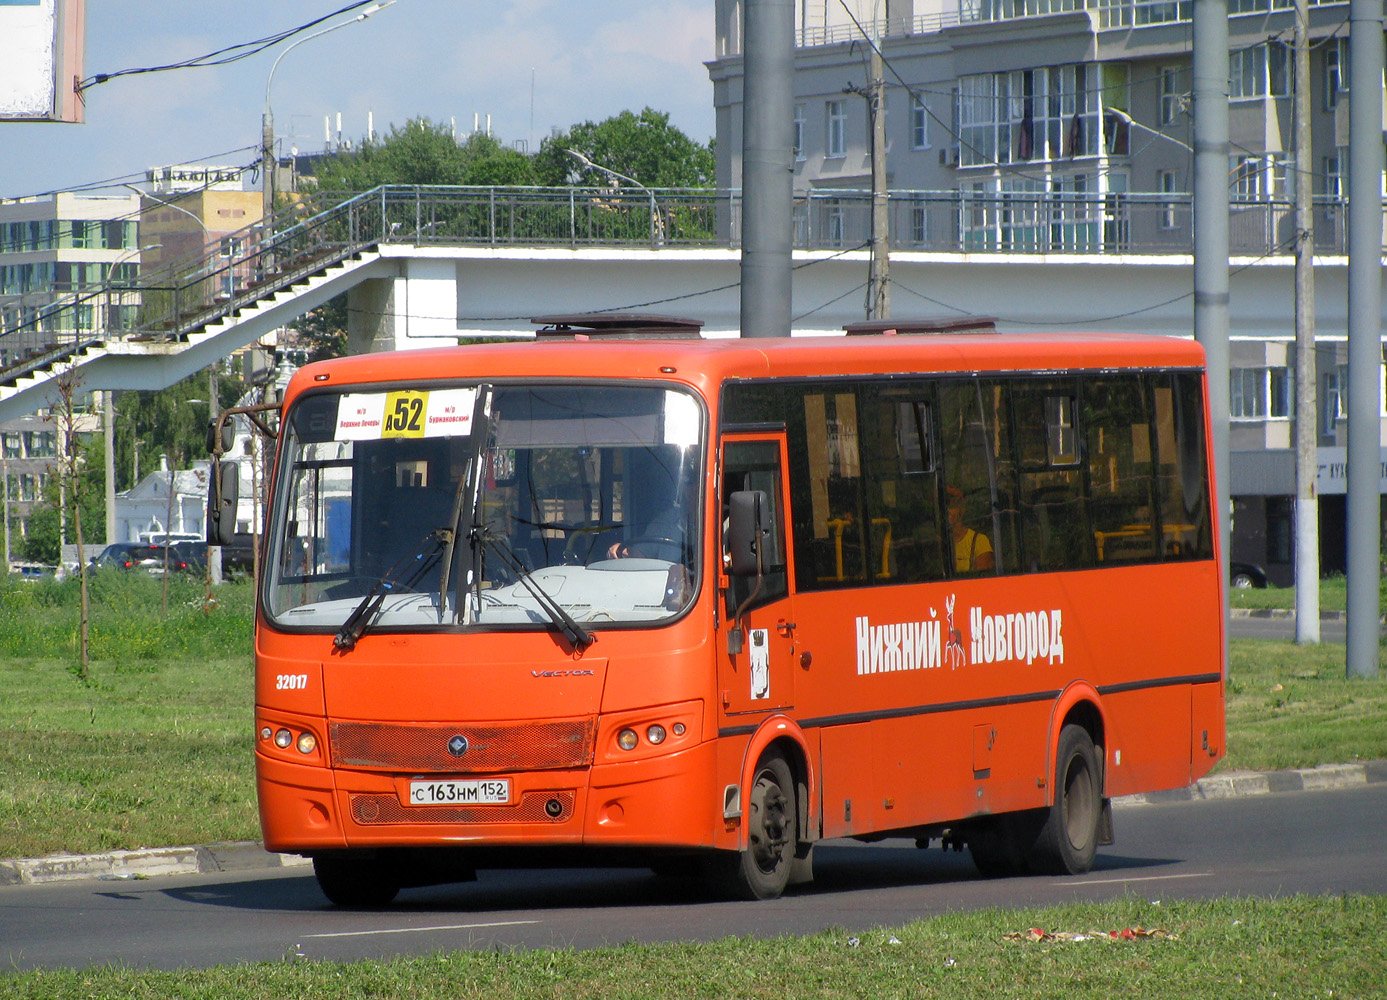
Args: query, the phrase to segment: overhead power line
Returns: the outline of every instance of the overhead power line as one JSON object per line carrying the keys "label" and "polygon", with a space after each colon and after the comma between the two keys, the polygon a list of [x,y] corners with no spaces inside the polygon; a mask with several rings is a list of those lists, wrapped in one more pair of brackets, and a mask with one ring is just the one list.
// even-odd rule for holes
{"label": "overhead power line", "polygon": [[298,34],[333,18],[368,5],[374,0],[356,0],[341,8],[297,26],[250,41],[239,43],[182,61],[156,66],[129,68],[107,73],[96,74],[79,82],[76,89],[79,94],[92,87],[119,77],[181,69],[229,64],[255,55]]}

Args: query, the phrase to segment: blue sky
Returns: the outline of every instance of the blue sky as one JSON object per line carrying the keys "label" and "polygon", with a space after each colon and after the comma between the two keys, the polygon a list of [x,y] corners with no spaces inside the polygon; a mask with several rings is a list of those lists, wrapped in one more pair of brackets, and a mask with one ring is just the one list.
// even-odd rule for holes
{"label": "blue sky", "polygon": [[[274,71],[271,101],[277,133],[306,153],[323,147],[324,119],[341,113],[343,135],[357,141],[366,131],[370,111],[378,134],[420,115],[470,132],[476,114],[505,142],[528,140],[532,149],[552,130],[648,105],[671,114],[672,123],[702,142],[713,133],[712,88],[702,63],[713,55],[713,2],[707,0],[400,0],[367,19],[298,45]],[[24,196],[139,173],[152,166],[196,161],[247,164],[254,160],[269,73],[283,45],[230,65],[119,77],[87,90],[86,125],[0,123],[0,197]],[[342,0],[88,0],[85,73],[91,75],[179,61],[296,26],[347,5]]]}

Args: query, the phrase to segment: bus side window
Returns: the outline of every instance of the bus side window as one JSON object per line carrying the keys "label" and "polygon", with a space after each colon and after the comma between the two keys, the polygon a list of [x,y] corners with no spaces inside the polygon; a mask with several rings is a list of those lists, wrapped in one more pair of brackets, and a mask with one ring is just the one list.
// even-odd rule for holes
{"label": "bus side window", "polygon": [[[815,590],[867,584],[871,552],[867,539],[862,476],[861,446],[856,394],[852,392],[809,392],[803,396],[804,434],[808,460],[809,512],[807,530],[796,532],[797,573],[803,585]],[[804,514],[797,512],[802,527]]]}
{"label": "bus side window", "polygon": [[866,387],[861,394],[863,417],[863,458],[869,544],[869,573],[877,582],[891,584],[943,579],[944,573],[938,474],[933,451],[933,408],[928,385],[903,387],[881,384]]}
{"label": "bus side window", "polygon": [[1212,559],[1212,529],[1209,518],[1207,467],[1204,434],[1202,388],[1200,377],[1192,372],[1153,377],[1157,481],[1160,512],[1165,534],[1162,555],[1165,559]]}
{"label": "bus side window", "polygon": [[[1093,531],[1100,563],[1150,561],[1156,557],[1157,520],[1152,495],[1152,458],[1150,421],[1141,376],[1105,376],[1087,381],[1084,387],[1087,456],[1093,515]],[[1179,528],[1171,524],[1172,540],[1178,542]]]}
{"label": "bus side window", "polygon": [[1021,568],[1029,572],[1082,568],[1094,564],[1094,545],[1089,526],[1089,513],[1080,458],[1076,420],[1078,390],[1075,381],[1018,382],[1011,390],[1018,458],[1019,488],[1018,505],[1024,555]]}
{"label": "bus side window", "polygon": [[[756,602],[757,606],[779,599],[788,593],[787,567],[785,558],[780,453],[779,442],[762,440],[726,442],[723,449],[722,492],[721,498],[722,530],[726,528],[727,510],[732,493],[743,491],[762,491],[766,496],[769,506],[762,511],[762,524],[769,529],[767,550],[762,553],[763,581]],[[731,616],[756,586],[753,577],[731,577],[726,595],[727,615]]]}
{"label": "bus side window", "polygon": [[967,576],[1016,571],[1016,480],[1005,382],[969,379],[941,383],[939,395],[939,426],[940,458],[944,479],[944,501],[951,520],[945,528],[945,544],[953,574]]}

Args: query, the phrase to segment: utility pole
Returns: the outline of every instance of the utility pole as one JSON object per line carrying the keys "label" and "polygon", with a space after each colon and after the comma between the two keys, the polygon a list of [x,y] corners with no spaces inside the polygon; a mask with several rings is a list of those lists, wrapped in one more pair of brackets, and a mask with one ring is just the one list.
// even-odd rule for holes
{"label": "utility pole", "polygon": [[791,324],[793,207],[793,85],[794,9],[790,0],[749,0],[743,5],[744,45],[742,179],[741,336],[745,338],[789,337]]}
{"label": "utility pole", "polygon": [[1382,227],[1381,177],[1384,165],[1382,87],[1384,61],[1383,0],[1350,0],[1350,93],[1348,269],[1348,399],[1346,567],[1347,601],[1346,672],[1349,677],[1377,676],[1380,644],[1381,525],[1379,475],[1381,450],[1378,379],[1383,361],[1381,333]]}
{"label": "utility pole", "polygon": [[1215,477],[1211,487],[1217,520],[1225,615],[1228,609],[1227,594],[1230,555],[1229,428],[1229,206],[1228,183],[1229,149],[1228,6],[1225,0],[1193,0],[1194,219],[1193,320],[1195,337],[1206,352],[1212,431],[1211,447]]}
{"label": "utility pole", "polygon": [[872,257],[870,279],[869,319],[886,319],[890,317],[889,229],[885,127],[885,90],[883,61],[880,49],[882,35],[880,18],[874,18],[870,62],[870,91],[868,105],[871,119],[872,205],[871,235],[872,239]]}
{"label": "utility pole", "polygon": [[1319,559],[1319,522],[1317,490],[1317,415],[1313,253],[1314,249],[1312,190],[1313,164],[1311,132],[1310,67],[1308,36],[1308,0],[1296,0],[1294,33],[1293,98],[1295,166],[1295,350],[1294,365],[1296,502],[1294,506],[1296,643],[1313,644],[1320,642]]}

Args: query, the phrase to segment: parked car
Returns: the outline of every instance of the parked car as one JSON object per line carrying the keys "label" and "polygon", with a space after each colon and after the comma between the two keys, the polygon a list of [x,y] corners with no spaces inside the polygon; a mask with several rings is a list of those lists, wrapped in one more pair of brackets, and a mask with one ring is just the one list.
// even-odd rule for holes
{"label": "parked car", "polygon": [[10,566],[10,573],[14,576],[25,581],[34,581],[45,578],[56,577],[56,567],[51,565],[28,562],[11,561]]}
{"label": "parked car", "polygon": [[1230,585],[1236,589],[1259,588],[1265,588],[1268,583],[1267,576],[1262,568],[1254,564],[1234,561],[1230,566]]}
{"label": "parked car", "polygon": [[108,545],[99,553],[89,560],[89,566],[94,569],[111,568],[129,570],[148,566],[154,558],[153,547],[143,543],[113,543]]}

